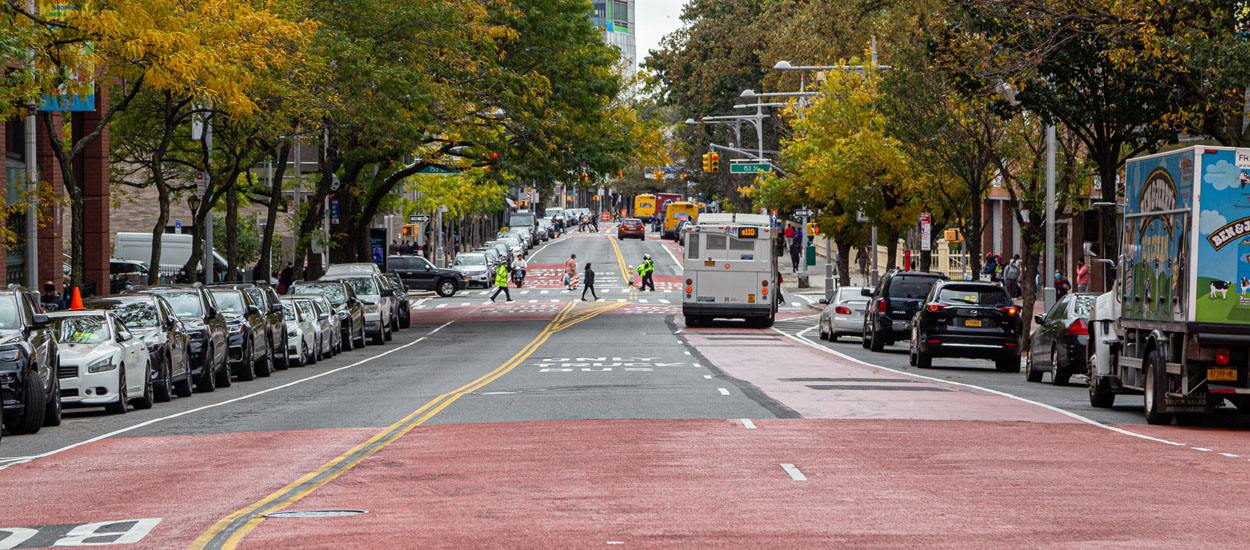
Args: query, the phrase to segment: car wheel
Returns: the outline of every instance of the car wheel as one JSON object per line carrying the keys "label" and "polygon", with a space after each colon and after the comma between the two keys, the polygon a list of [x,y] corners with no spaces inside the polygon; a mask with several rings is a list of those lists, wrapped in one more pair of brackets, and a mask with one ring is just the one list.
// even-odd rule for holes
{"label": "car wheel", "polygon": [[216,387],[216,381],[218,377],[215,369],[212,363],[214,349],[210,347],[206,350],[205,363],[202,368],[202,373],[197,385],[197,390],[202,393],[211,393],[215,391]]}
{"label": "car wheel", "polygon": [[216,383],[218,388],[229,388],[232,384],[232,369],[229,363],[228,350],[223,356],[222,364],[220,369],[218,372]]}
{"label": "car wheel", "polygon": [[184,354],[184,365],[185,375],[183,379],[174,383],[174,392],[176,396],[185,398],[186,397],[190,397],[193,393],[193,383],[189,361]]}
{"label": "car wheel", "polygon": [[436,293],[441,297],[451,297],[455,295],[456,291],[456,285],[454,281],[450,279],[444,278],[445,279],[440,279],[436,285]]}
{"label": "car wheel", "polygon": [[243,351],[241,362],[241,368],[238,376],[241,381],[251,381],[255,379],[256,375],[254,355],[254,344],[250,339]]}
{"label": "car wheel", "polygon": [[128,409],[128,401],[125,372],[125,365],[123,364],[118,367],[118,394],[116,402],[106,405],[106,411],[111,414],[125,414]]}
{"label": "car wheel", "polygon": [[352,351],[353,347],[354,338],[351,336],[350,331],[346,338],[340,336],[340,344],[343,351]]}
{"label": "car wheel", "polygon": [[168,402],[172,400],[173,392],[172,369],[172,360],[167,353],[162,361],[162,365],[159,370],[161,378],[160,382],[154,389],[156,402]]}
{"label": "car wheel", "polygon": [[[1110,385],[1110,380],[1092,375],[1088,385],[1090,403],[1092,407],[1099,408],[1110,408],[1114,405],[1115,395],[1111,390]],[[1092,368],[1096,363],[1096,356],[1091,356],[1088,363]]]}
{"label": "car wheel", "polygon": [[276,351],[277,356],[274,360],[274,370],[285,370],[290,367],[287,363],[287,351],[289,344],[289,340],[284,325],[282,330],[281,345],[280,350]]}
{"label": "car wheel", "polygon": [[393,335],[390,324],[387,324],[383,330],[383,339],[386,341],[392,341]]}
{"label": "car wheel", "polygon": [[909,349],[909,365],[914,367],[917,364],[916,349],[914,338]]}
{"label": "car wheel", "polygon": [[306,351],[301,343],[301,346],[299,350],[299,354],[298,358],[295,362],[294,366],[299,367],[303,367],[307,366]]}
{"label": "car wheel", "polygon": [[1163,413],[1167,388],[1166,364],[1160,357],[1157,351],[1152,351],[1147,357],[1143,366],[1145,371],[1145,385],[1144,390],[1145,414],[1148,424],[1155,425],[1169,425],[1174,417],[1171,413]]}
{"label": "car wheel", "polygon": [[1011,354],[1008,354],[995,360],[996,370],[1000,372],[1020,372],[1019,357]]}
{"label": "car wheel", "polygon": [[928,369],[932,367],[932,356],[921,351],[917,351],[916,362],[916,366],[921,369]]}
{"label": "car wheel", "polygon": [[384,330],[380,327],[379,329],[372,339],[372,344],[376,345],[380,345],[384,344]]}
{"label": "car wheel", "polygon": [[1053,345],[1050,353],[1051,363],[1052,384],[1056,386],[1067,386],[1071,375],[1067,370],[1061,367],[1057,359],[1057,349]]}
{"label": "car wheel", "polygon": [[[42,422],[43,426],[48,427],[59,426],[62,422],[62,400],[60,390],[59,377],[54,379],[54,381],[51,398],[46,406]],[[57,369],[53,372],[59,372],[59,363]]]}
{"label": "car wheel", "polygon": [[825,330],[823,318],[818,324],[818,336],[820,340],[829,340],[829,333]]}
{"label": "car wheel", "polygon": [[1031,350],[1029,354],[1026,358],[1025,373],[1027,382],[1041,382],[1043,375],[1043,373],[1036,368],[1034,362]]}
{"label": "car wheel", "polygon": [[143,376],[144,382],[144,387],[143,394],[140,398],[135,400],[133,404],[136,410],[142,410],[151,409],[154,403],[154,384],[151,379],[150,362]]}
{"label": "car wheel", "polygon": [[47,407],[45,391],[36,369],[31,369],[24,378],[23,387],[24,400],[20,416],[10,416],[5,418],[5,426],[12,434],[33,434],[38,432],[42,426]]}
{"label": "car wheel", "polygon": [[260,377],[268,377],[275,371],[272,348],[267,339],[266,344],[265,358],[258,362],[260,366],[257,370],[257,375]]}
{"label": "car wheel", "polygon": [[870,351],[879,352],[883,351],[885,345],[884,338],[879,335],[877,329],[876,331],[874,326],[869,344]]}
{"label": "car wheel", "polygon": [[319,359],[320,343],[319,341],[313,343],[313,349],[307,351],[307,356],[306,365],[313,365],[317,363]]}
{"label": "car wheel", "polygon": [[[366,333],[363,324],[362,324],[356,344],[355,348],[365,348],[367,340],[366,339]],[[375,343],[381,343],[380,341]]]}
{"label": "car wheel", "polygon": [[864,349],[870,349],[871,332],[867,323],[865,323],[861,338],[861,344]]}

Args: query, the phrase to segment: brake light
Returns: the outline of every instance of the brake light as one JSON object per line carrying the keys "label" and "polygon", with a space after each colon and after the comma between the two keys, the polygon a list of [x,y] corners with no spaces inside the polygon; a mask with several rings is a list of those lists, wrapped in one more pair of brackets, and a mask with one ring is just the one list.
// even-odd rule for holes
{"label": "brake light", "polygon": [[940,304],[928,304],[927,309],[931,312],[936,312],[947,307],[946,305]]}
{"label": "brake light", "polygon": [[835,313],[843,315],[848,315],[852,313],[851,309],[847,307],[843,306],[837,306],[835,309]]}
{"label": "brake light", "polygon": [[885,313],[887,310],[887,305],[885,300],[882,300],[878,302],[878,311],[881,313]]}
{"label": "brake light", "polygon": [[1000,307],[999,310],[1010,316],[1014,316],[1019,312],[1019,308],[1014,306],[1008,307]]}
{"label": "brake light", "polygon": [[1230,354],[1229,350],[1225,349],[1217,349],[1215,353],[1215,361],[1216,365],[1221,366],[1227,366],[1230,361]]}
{"label": "brake light", "polygon": [[1068,327],[1065,333],[1068,335],[1088,335],[1088,329],[1086,323],[1083,319],[1077,319]]}

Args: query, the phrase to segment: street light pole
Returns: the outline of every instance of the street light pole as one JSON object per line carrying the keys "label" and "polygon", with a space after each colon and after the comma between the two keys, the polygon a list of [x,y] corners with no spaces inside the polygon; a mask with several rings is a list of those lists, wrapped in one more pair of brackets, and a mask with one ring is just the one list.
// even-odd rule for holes
{"label": "street light pole", "polygon": [[1049,311],[1056,299],[1055,281],[1053,277],[1055,270],[1055,207],[1056,153],[1056,130],[1054,125],[1047,125],[1046,130],[1047,151],[1046,156],[1046,227],[1045,272],[1041,278],[1045,282],[1044,299],[1045,310]]}
{"label": "street light pole", "polygon": [[[213,237],[214,229],[212,204],[210,203],[206,209],[205,221],[204,279],[206,284],[210,284],[215,281],[214,274]],[[212,112],[205,117],[204,130],[204,140],[207,153],[207,163],[205,177],[206,182],[205,189],[205,196],[201,199],[208,202],[212,181],[211,177],[212,155],[213,150],[212,143]]]}

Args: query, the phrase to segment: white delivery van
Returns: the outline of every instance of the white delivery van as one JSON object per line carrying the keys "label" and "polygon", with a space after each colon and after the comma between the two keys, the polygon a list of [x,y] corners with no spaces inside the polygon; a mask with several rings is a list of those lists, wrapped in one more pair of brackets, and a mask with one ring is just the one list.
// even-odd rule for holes
{"label": "white delivery van", "polygon": [[[146,263],[151,260],[152,234],[141,232],[119,232],[116,236],[112,258],[138,261]],[[174,234],[166,233],[162,235],[161,256],[160,262],[165,271],[181,269],[190,258],[192,251],[192,234]],[[213,255],[216,263],[224,269],[227,264],[226,259],[214,250]]]}

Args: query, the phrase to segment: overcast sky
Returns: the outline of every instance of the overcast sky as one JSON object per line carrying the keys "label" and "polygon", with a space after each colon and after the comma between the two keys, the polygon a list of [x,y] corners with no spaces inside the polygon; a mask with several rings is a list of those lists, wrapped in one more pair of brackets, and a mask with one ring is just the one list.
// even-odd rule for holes
{"label": "overcast sky", "polygon": [[685,0],[635,0],[635,18],[636,28],[635,32],[637,59],[640,69],[650,50],[658,49],[660,40],[666,35],[680,27],[680,16]]}

